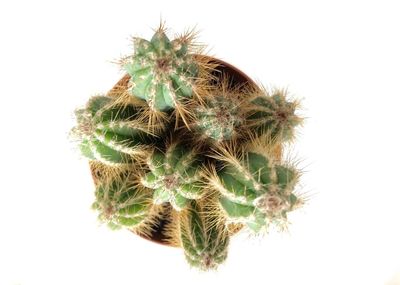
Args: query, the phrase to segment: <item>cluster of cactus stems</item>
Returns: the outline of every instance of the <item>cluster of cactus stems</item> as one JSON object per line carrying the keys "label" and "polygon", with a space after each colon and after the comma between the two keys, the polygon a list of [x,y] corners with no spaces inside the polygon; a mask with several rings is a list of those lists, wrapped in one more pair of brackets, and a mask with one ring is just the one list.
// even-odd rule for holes
{"label": "cluster of cactus stems", "polygon": [[76,125],[71,131],[78,144],[81,154],[89,159],[95,183],[95,201],[92,206],[98,213],[99,220],[107,224],[113,229],[124,228],[149,238],[167,220],[167,225],[162,227],[165,242],[182,248],[189,264],[202,270],[215,269],[227,258],[230,237],[241,228],[255,234],[266,232],[271,224],[284,229],[288,223],[287,214],[302,205],[303,199],[294,191],[301,175],[295,164],[283,159],[284,146],[293,141],[296,127],[303,121],[296,113],[299,105],[297,100],[289,100],[285,91],[277,89],[270,92],[250,82],[238,86],[229,75],[218,72],[218,61],[206,55],[203,47],[195,43],[195,34],[191,31],[170,40],[161,24],[150,41],[139,38],[134,38],[134,54],[121,59],[121,65],[129,78],[127,84],[113,88],[108,94],[93,96],[84,107],[76,110]]}

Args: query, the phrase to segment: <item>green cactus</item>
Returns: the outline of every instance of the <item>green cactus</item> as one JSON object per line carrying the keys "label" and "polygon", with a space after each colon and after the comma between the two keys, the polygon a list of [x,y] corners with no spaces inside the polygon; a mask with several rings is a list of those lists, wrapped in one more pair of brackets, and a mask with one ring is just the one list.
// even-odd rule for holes
{"label": "green cactus", "polygon": [[274,161],[275,160],[265,153],[249,152],[246,151],[240,155],[240,159],[233,156],[228,159],[224,167],[217,173],[217,177],[214,177],[213,185],[221,193],[220,204],[231,222],[245,222],[252,231],[258,232],[267,227],[272,223],[279,227],[283,227],[286,225],[287,213],[297,207],[302,202],[293,192],[299,175],[297,170],[292,167],[282,165]]}
{"label": "green cactus", "polygon": [[236,138],[238,134],[238,128],[244,123],[244,117],[241,109],[242,107],[239,100],[232,94],[227,96],[226,94],[222,95],[218,95],[206,98],[203,102],[199,103],[197,107],[194,110],[194,120],[192,124],[193,128],[199,135],[196,139],[201,140],[209,140],[218,143]]}
{"label": "green cactus", "polygon": [[284,143],[292,141],[295,136],[295,129],[303,121],[296,113],[299,102],[288,100],[285,90],[276,90],[270,93],[257,86],[249,79],[227,63],[204,55],[204,48],[194,43],[195,35],[192,30],[170,41],[162,24],[150,41],[139,38],[134,39],[135,53],[121,60],[121,65],[127,73],[105,96],[93,96],[84,108],[76,110],[77,125],[73,128],[72,133],[78,141],[81,154],[88,158],[96,188],[93,209],[98,211],[99,219],[114,229],[124,228],[158,241],[183,248],[188,263],[202,270],[216,269],[226,259],[230,237],[242,229],[249,229],[254,233],[262,233],[272,225],[286,227],[288,213],[302,204],[303,199],[295,193],[294,189],[300,175],[293,165],[284,160]]}
{"label": "green cactus", "polygon": [[228,254],[229,236],[226,228],[221,222],[218,217],[209,214],[210,211],[203,201],[198,202],[193,200],[190,204],[190,207],[182,212],[180,219],[180,233],[181,245],[184,250],[186,259],[191,266],[204,270],[215,269],[226,260]]}
{"label": "green cactus", "polygon": [[251,100],[252,106],[247,118],[248,126],[256,131],[256,132],[261,133],[269,132],[271,138],[283,141],[291,141],[294,137],[294,131],[295,127],[302,123],[302,119],[294,113],[298,107],[299,103],[296,101],[291,102],[287,100],[287,97],[284,91],[276,89],[270,97],[266,92],[257,92]]}
{"label": "green cactus", "polygon": [[146,226],[145,222],[151,217],[152,210],[152,194],[150,190],[138,186],[134,179],[125,174],[116,179],[107,183],[99,183],[96,188],[95,195],[96,199],[92,206],[93,209],[98,211],[99,215],[98,216],[99,220],[107,224],[112,229],[127,228],[133,230]]}
{"label": "green cactus", "polygon": [[183,209],[191,199],[198,199],[202,194],[200,167],[197,154],[195,150],[190,150],[185,145],[171,144],[167,149],[165,153],[155,150],[148,160],[147,164],[150,170],[142,179],[143,186],[154,189],[154,202],[157,204],[168,202],[177,210]]}
{"label": "green cactus", "polygon": [[185,36],[179,37],[171,41],[166,36],[164,28],[160,27],[155,33],[150,41],[140,38],[135,38],[134,41],[135,50],[134,55],[126,58],[123,62],[123,67],[131,77],[131,94],[148,102],[151,110],[158,111],[167,111],[173,109],[180,108],[184,100],[193,97],[195,79],[199,73],[199,68],[198,64],[190,53],[191,41],[191,37]]}
{"label": "green cactus", "polygon": [[77,126],[72,129],[72,134],[78,139],[80,151],[83,155],[91,160],[96,160],[109,165],[114,165],[130,163],[134,160],[135,156],[143,155],[146,145],[151,141],[151,133],[140,117],[140,113],[139,108],[132,106],[125,106],[124,108],[113,105],[114,99],[104,96],[94,96],[89,101],[85,108],[76,110]]}

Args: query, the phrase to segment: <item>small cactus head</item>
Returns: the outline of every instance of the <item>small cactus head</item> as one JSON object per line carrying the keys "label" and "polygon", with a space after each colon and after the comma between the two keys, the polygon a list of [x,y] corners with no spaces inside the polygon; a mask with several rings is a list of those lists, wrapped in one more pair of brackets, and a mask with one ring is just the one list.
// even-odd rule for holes
{"label": "small cactus head", "polygon": [[303,119],[296,114],[299,105],[299,101],[288,101],[286,93],[284,90],[275,89],[270,96],[265,90],[260,90],[254,94],[251,100],[252,105],[247,115],[248,126],[256,132],[259,133],[270,133],[271,137],[283,142],[293,140],[295,133],[294,134],[295,127],[301,124]]}
{"label": "small cactus head", "polygon": [[202,196],[201,177],[201,171],[199,157],[197,151],[183,144],[171,143],[167,147],[164,153],[156,149],[151,156],[147,159],[147,164],[150,171],[141,178],[142,185],[146,187],[154,190],[153,198],[155,204],[169,203],[178,211],[182,210],[188,203],[191,199],[198,199]]}
{"label": "small cactus head", "polygon": [[140,38],[134,38],[134,45],[135,51],[133,55],[126,58],[122,61],[123,67],[131,77],[130,81],[131,85],[131,95],[147,101],[151,109],[155,111],[166,111],[177,108],[184,100],[193,96],[195,80],[199,73],[199,68],[198,64],[190,53],[189,54],[192,44],[190,37],[180,37],[171,41],[167,36],[164,26],[160,26],[155,33],[150,41]]}
{"label": "small cactus head", "polygon": [[130,101],[130,97],[136,97],[147,102],[151,120],[157,120],[167,112],[173,111],[177,119],[182,119],[185,124],[187,124],[187,118],[191,116],[191,111],[188,107],[193,97],[197,97],[200,92],[210,84],[210,80],[214,78],[212,73],[217,65],[213,62],[211,58],[204,55],[204,47],[195,42],[196,32],[192,30],[178,36],[174,39],[170,40],[162,23],[154,34],[150,41],[140,38],[134,38],[134,54],[126,57],[121,60],[122,68],[130,75],[129,90],[129,97],[124,97],[126,101]]}
{"label": "small cactus head", "polygon": [[196,140],[201,142],[205,141],[212,144],[218,144],[227,141],[235,140],[241,133],[245,118],[246,102],[239,90],[233,90],[229,88],[228,80],[224,78],[219,85],[205,92],[201,99],[193,108],[193,115],[191,119],[190,127],[195,133]]}

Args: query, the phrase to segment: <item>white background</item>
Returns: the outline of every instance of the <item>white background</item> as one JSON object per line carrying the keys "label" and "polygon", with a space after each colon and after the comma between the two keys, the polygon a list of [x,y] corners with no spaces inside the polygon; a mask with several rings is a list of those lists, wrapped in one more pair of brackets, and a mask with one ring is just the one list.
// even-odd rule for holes
{"label": "white background", "polygon": [[[400,224],[399,147],[400,11],[395,1],[166,1],[10,1],[0,1],[0,166],[0,285],[31,284],[167,284],[400,284]],[[238,237],[232,239],[229,258],[218,272],[200,273],[188,268],[180,250],[154,244],[126,232],[112,232],[97,223],[95,213],[90,210],[94,190],[86,161],[78,158],[66,136],[73,124],[72,111],[94,94],[107,91],[123,74],[110,62],[132,51],[130,35],[151,38],[152,30],[159,22],[161,16],[173,32],[180,32],[195,25],[200,29],[200,41],[209,44],[211,53],[235,65],[266,86],[288,87],[292,95],[303,100],[303,114],[308,118],[292,151],[306,171],[302,179],[302,190],[311,196],[309,204],[291,216],[292,225],[288,234],[271,234],[261,239]]]}

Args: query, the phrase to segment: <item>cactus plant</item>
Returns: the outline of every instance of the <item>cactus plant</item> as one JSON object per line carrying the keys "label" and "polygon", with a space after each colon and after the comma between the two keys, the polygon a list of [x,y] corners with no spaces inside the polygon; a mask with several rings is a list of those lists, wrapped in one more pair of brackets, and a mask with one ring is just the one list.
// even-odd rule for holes
{"label": "cactus plant", "polygon": [[143,185],[154,190],[154,203],[159,204],[167,202],[171,203],[176,210],[180,210],[186,206],[189,200],[194,199],[199,199],[201,196],[200,166],[196,151],[187,149],[184,145],[180,145],[173,143],[168,146],[164,154],[156,149],[149,158],[147,163],[150,170],[141,180]]}
{"label": "cactus plant", "polygon": [[287,223],[287,214],[302,204],[302,200],[295,190],[300,175],[295,166],[283,157],[285,142],[294,140],[296,127],[300,125],[302,120],[296,113],[299,104],[297,100],[289,101],[285,91],[277,90],[271,93],[259,87],[247,77],[231,68],[220,60],[207,57],[194,43],[194,34],[189,32],[170,40],[162,24],[150,41],[136,37],[134,53],[121,61],[123,68],[127,73],[115,87],[104,96],[93,96],[85,107],[76,111],[77,126],[71,131],[77,139],[82,154],[89,159],[96,187],[94,208],[99,212],[99,219],[107,223],[112,228],[124,228],[154,239],[160,232],[164,242],[182,248],[189,264],[202,270],[216,269],[227,257],[229,240],[236,232],[247,229],[254,233],[266,232],[271,223],[284,228]]}

